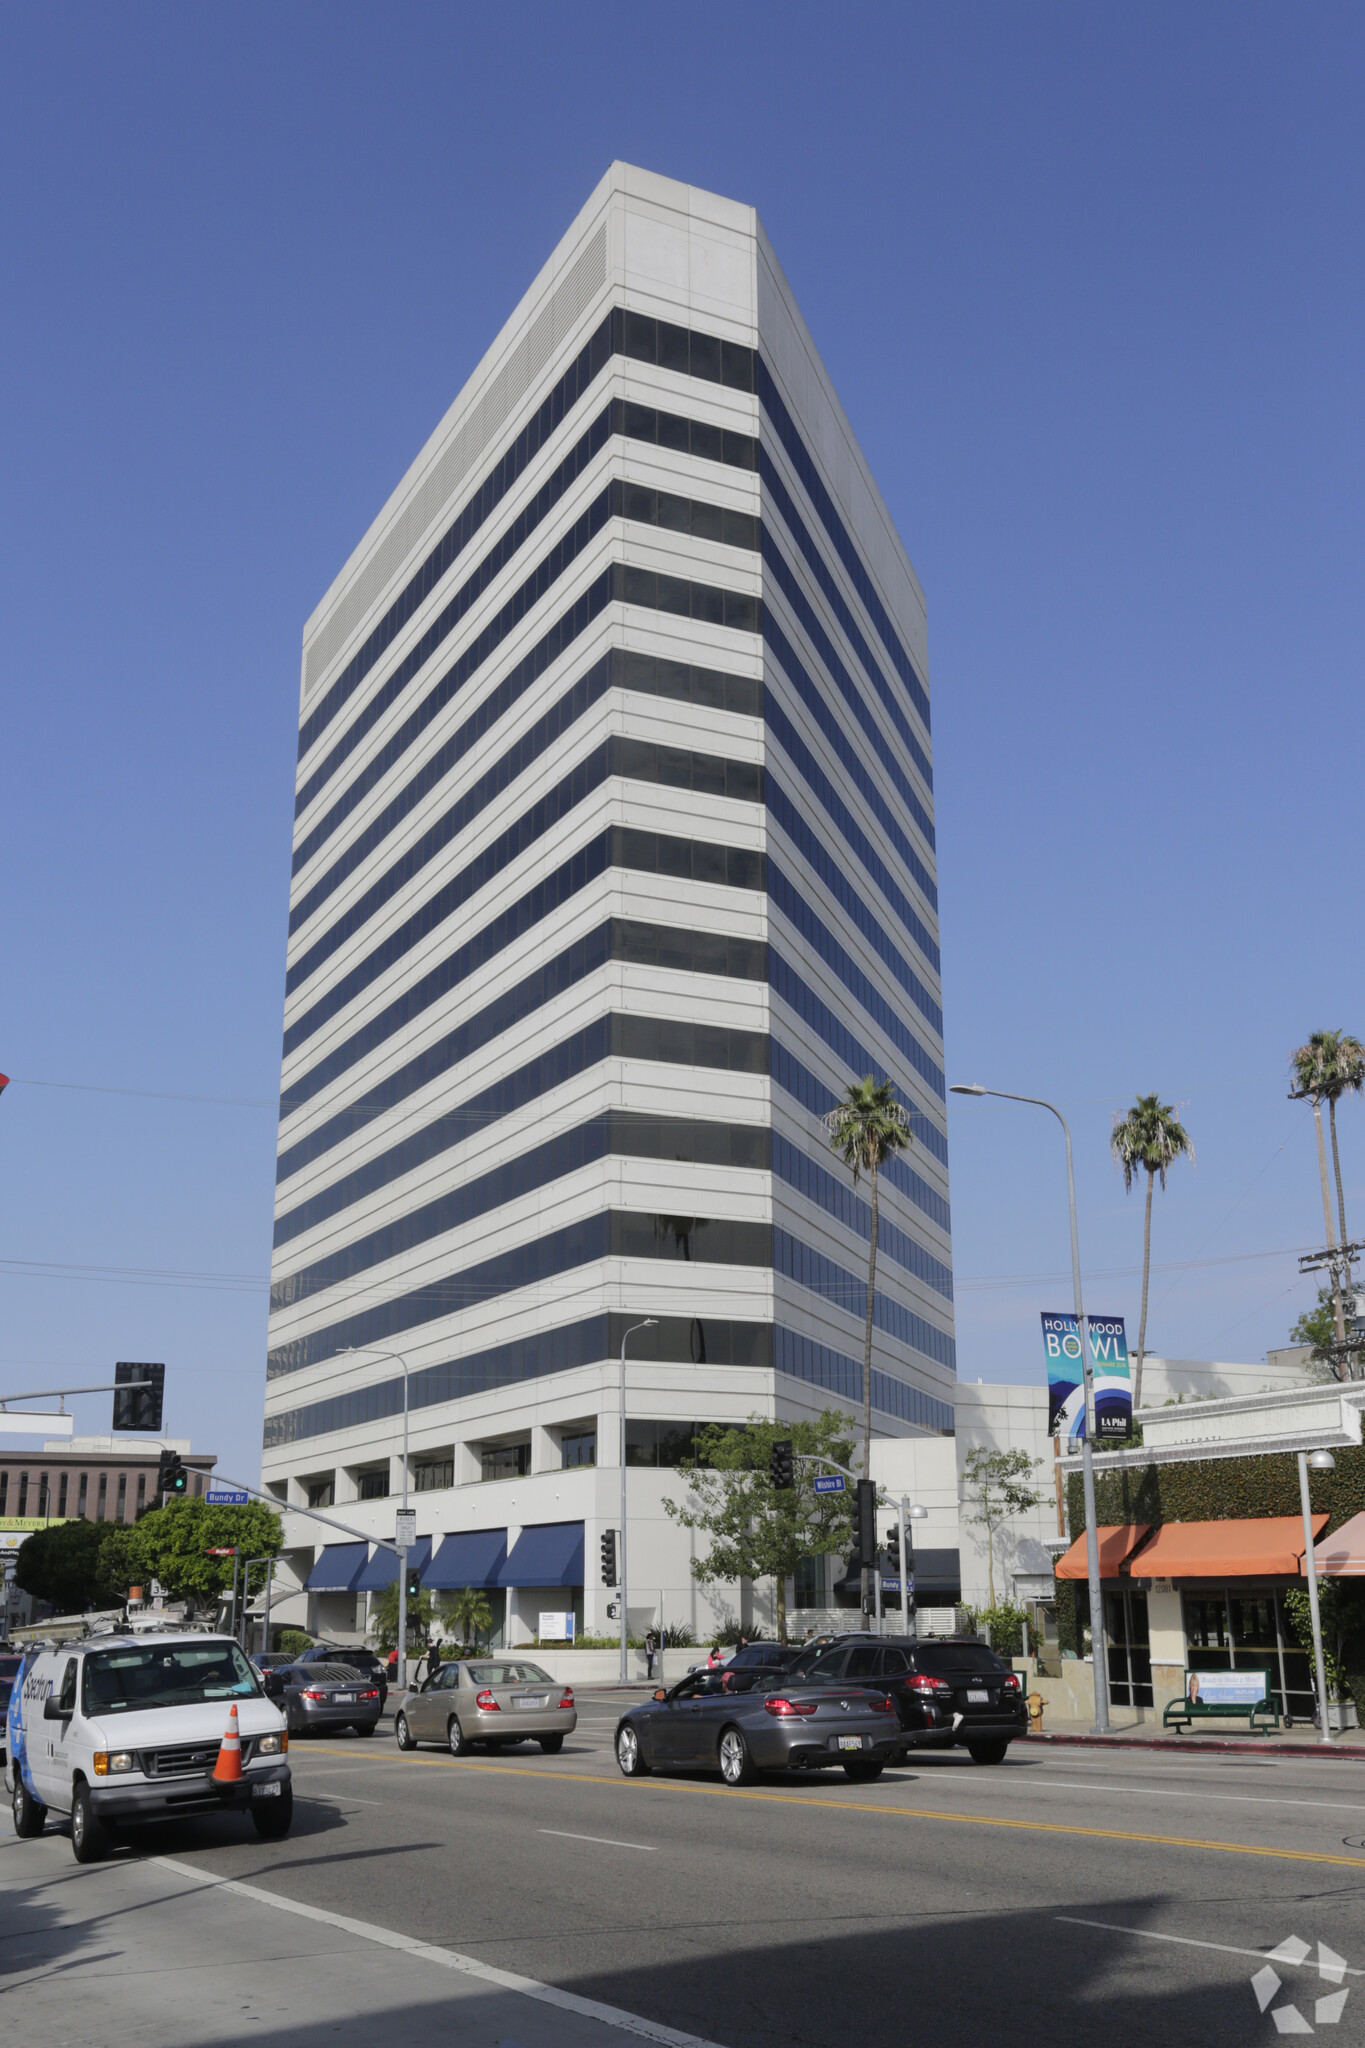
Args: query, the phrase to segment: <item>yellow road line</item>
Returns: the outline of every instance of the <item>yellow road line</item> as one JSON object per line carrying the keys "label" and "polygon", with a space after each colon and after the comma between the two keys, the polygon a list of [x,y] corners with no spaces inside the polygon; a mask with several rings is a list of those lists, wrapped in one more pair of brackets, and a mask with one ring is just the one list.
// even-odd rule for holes
{"label": "yellow road line", "polygon": [[[824,1798],[810,1794],[713,1786],[679,1779],[631,1780],[518,1765],[450,1758],[406,1756],[403,1765],[532,1777],[625,1789],[629,1785],[652,1791],[671,1791],[732,1801],[737,1799],[920,1820],[1122,1842],[1365,1869],[1365,1858],[1303,1850],[1231,1843],[1213,1840],[929,1809],[883,1806]],[[365,1753],[329,1749],[328,1753],[360,1757]]]}

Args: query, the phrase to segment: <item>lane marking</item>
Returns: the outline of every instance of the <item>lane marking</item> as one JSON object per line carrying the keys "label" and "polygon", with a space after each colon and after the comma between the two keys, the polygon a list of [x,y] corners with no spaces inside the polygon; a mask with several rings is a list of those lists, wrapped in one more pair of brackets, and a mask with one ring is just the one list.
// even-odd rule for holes
{"label": "lane marking", "polygon": [[[1140,1797],[1158,1796],[1217,1803],[1239,1803],[1270,1806],[1286,1806],[1337,1812],[1365,1812],[1365,1806],[1348,1804],[1338,1801],[1321,1801],[1215,1793],[1196,1793],[1181,1788],[1111,1785],[1074,1785],[1064,1781],[1047,1781],[1030,1777],[1026,1782],[1028,1787],[1092,1792],[1108,1795],[1112,1793],[1130,1793]],[[961,1789],[993,1790],[994,1786],[967,1778]]]}
{"label": "lane marking", "polygon": [[208,1889],[221,1890],[407,1954],[496,1987],[525,1996],[670,2048],[720,2048],[718,2043],[662,2025],[637,2015],[480,1961],[450,1949],[420,1941],[408,1935],[317,1907],[239,1880],[221,1878],[169,1857],[146,1858],[152,1865],[174,1873]]}
{"label": "lane marking", "polygon": [[[1301,1965],[1275,1950],[1267,1951],[1211,1942],[1144,1929],[1128,1927],[1069,1916],[1055,1916],[1058,1922],[1148,1939],[1255,1959],[1263,1963],[1270,1960],[1285,1966],[1302,1966],[1317,1968],[1317,1963],[1305,1960]],[[1343,1974],[1365,1976],[1365,1970],[1342,1965]]]}
{"label": "lane marking", "polygon": [[[1215,1840],[995,1816],[970,1815],[943,1810],[871,1805],[801,1794],[735,1788],[656,1778],[644,1780],[557,1771],[519,1765],[510,1767],[516,1775],[629,1790],[647,1796],[649,1792],[669,1792],[734,1801],[743,1800],[875,1815],[896,1819],[911,1818],[961,1825],[1116,1841],[1351,1868],[1365,1869],[1365,1858],[1286,1848],[1229,1843]],[[402,1760],[406,1766],[509,1774],[502,1763],[408,1756]]]}
{"label": "lane marking", "polygon": [[351,1794],[336,1794],[324,1792],[312,1794],[299,1792],[294,1796],[305,1802],[320,1803],[357,1804],[382,1807],[388,1802],[371,1799],[367,1799]]}
{"label": "lane marking", "polygon": [[610,1838],[601,1838],[589,1835],[548,1828],[541,1828],[536,1831],[543,1835],[640,1851],[644,1853],[659,1853],[656,1846],[627,1842]]}

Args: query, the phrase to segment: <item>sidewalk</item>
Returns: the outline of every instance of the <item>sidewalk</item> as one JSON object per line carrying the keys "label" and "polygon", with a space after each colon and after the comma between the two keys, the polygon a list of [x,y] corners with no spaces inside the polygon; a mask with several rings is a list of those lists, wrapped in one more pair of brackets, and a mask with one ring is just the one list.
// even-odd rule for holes
{"label": "sidewalk", "polygon": [[1133,1725],[1104,1736],[1087,1731],[1031,1732],[1025,1739],[1028,1745],[1082,1746],[1259,1754],[1272,1753],[1328,1759],[1336,1758],[1365,1761],[1365,1744],[1358,1729],[1350,1732],[1354,1740],[1334,1736],[1330,1743],[1319,1742],[1315,1734],[1300,1734],[1298,1730],[1272,1732],[1262,1736],[1221,1736],[1169,1733],[1157,1722],[1149,1728]]}

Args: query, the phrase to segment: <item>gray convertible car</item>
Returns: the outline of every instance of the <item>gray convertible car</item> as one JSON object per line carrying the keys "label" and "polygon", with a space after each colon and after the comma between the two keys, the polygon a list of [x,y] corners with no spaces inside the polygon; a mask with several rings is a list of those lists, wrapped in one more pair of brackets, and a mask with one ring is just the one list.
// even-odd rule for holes
{"label": "gray convertible car", "polygon": [[541,1667],[519,1658],[491,1657],[445,1664],[419,1690],[405,1694],[395,1716],[395,1735],[399,1749],[408,1750],[425,1741],[441,1743],[458,1757],[476,1743],[495,1748],[535,1739],[544,1753],[556,1754],[578,1721],[571,1687],[552,1679]]}
{"label": "gray convertible car", "polygon": [[900,1727],[891,1699],[875,1688],[821,1684],[789,1686],[765,1673],[745,1674],[746,1685],[717,1683],[716,1675],[699,1671],[624,1713],[617,1725],[615,1745],[619,1768],[631,1778],[665,1766],[718,1766],[725,1784],[741,1787],[763,1770],[820,1769],[840,1764],[851,1779],[868,1782],[878,1778],[899,1747]]}

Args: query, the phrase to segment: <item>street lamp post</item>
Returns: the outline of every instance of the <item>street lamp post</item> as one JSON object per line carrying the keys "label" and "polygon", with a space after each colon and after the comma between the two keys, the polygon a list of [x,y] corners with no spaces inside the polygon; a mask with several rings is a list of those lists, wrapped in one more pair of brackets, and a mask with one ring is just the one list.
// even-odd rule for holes
{"label": "street lamp post", "polygon": [[620,1624],[620,1682],[624,1685],[628,1678],[627,1512],[626,1453],[626,1343],[629,1336],[639,1330],[656,1326],[656,1319],[647,1318],[625,1329],[622,1336],[620,1355],[620,1521],[619,1544]]}
{"label": "street lamp post", "polygon": [[[408,1505],[409,1378],[407,1363],[403,1356],[390,1350],[349,1346],[340,1348],[343,1353],[385,1358],[398,1363],[402,1370],[403,1400],[403,1436],[401,1502],[405,1528]],[[408,1549],[405,1543],[399,1543],[398,1656],[395,1678],[397,1691],[406,1690],[407,1584]]]}
{"label": "street lamp post", "polygon": [[1085,1429],[1082,1451],[1089,1598],[1091,1615],[1092,1659],[1096,1733],[1110,1733],[1108,1679],[1105,1663],[1104,1629],[1094,1485],[1093,1444],[1096,1428],[1093,1369],[1083,1309],[1071,1135],[1066,1118],[1055,1105],[1045,1100],[986,1088],[978,1084],[953,1084],[949,1092],[974,1096],[991,1096],[1042,1107],[1058,1118],[1065,1140],[1073,1283],[1074,1309],[1080,1345],[1085,1402]]}
{"label": "street lamp post", "polygon": [[1320,1615],[1319,1590],[1310,1500],[1309,1472],[1331,1473],[1335,1468],[1335,1459],[1330,1451],[1320,1449],[1312,1453],[1298,1452],[1298,1459],[1301,1505],[1305,1537],[1305,1550],[1320,1727],[1320,1742],[1331,1744],[1331,1739]]}

